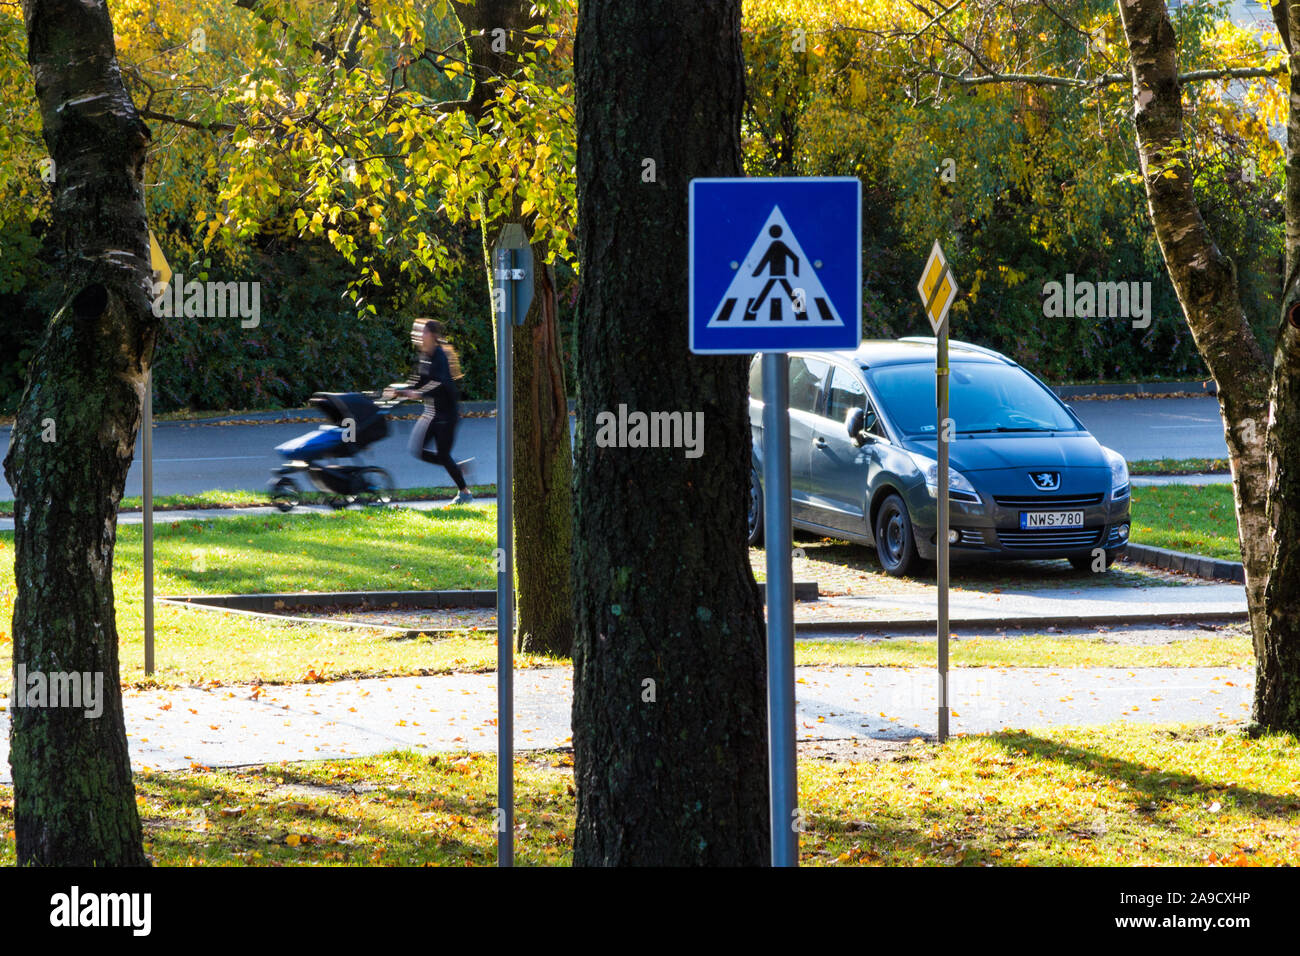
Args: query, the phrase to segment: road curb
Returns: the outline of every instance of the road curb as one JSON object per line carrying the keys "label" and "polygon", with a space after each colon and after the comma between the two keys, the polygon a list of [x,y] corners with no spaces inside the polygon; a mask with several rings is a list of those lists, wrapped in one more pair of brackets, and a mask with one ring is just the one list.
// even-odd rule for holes
{"label": "road curb", "polygon": [[1144,397],[1159,397],[1192,394],[1200,394],[1212,396],[1217,394],[1216,385],[1212,379],[1203,381],[1138,383],[1092,384],[1050,386],[1053,392],[1062,399],[1082,399],[1094,397],[1108,397],[1122,395],[1132,395]]}
{"label": "road curb", "polygon": [[[465,631],[465,626],[449,627],[408,628],[398,625],[293,616],[283,612],[292,609],[318,607],[347,607],[380,610],[388,608],[471,607],[491,608],[495,606],[495,590],[439,590],[433,591],[325,592],[224,595],[177,595],[158,598],[168,604],[261,617],[282,621],[368,628],[385,631],[405,638]],[[1153,624],[1240,622],[1248,619],[1246,612],[1200,611],[1171,613],[1167,611],[1130,614],[976,618],[957,618],[950,620],[950,630],[984,630]],[[924,618],[824,621],[796,621],[795,634],[885,632],[900,634],[934,633],[936,621]],[[797,600],[817,600],[817,582],[794,582]],[[497,630],[491,625],[477,627],[484,632]]]}
{"label": "road curb", "polygon": [[[155,427],[215,424],[258,423],[264,424],[295,423],[305,420],[315,421],[324,418],[319,411],[310,407],[304,407],[209,416],[204,418],[155,420]],[[496,411],[496,402],[492,400],[459,401],[458,406],[462,414],[494,415]],[[418,417],[420,410],[415,404],[393,417],[395,421]],[[569,398],[567,407],[572,414],[576,409],[576,398]],[[0,427],[12,427],[7,424]]]}
{"label": "road curb", "polygon": [[[952,619],[949,623],[950,632],[961,630],[1028,630],[1052,627],[1083,627],[1106,626],[1242,623],[1248,621],[1248,612],[1216,612],[1156,613],[1121,615],[1103,615]],[[797,636],[824,634],[860,634],[871,631],[910,635],[919,634],[934,636],[937,624],[933,619],[909,619],[811,622],[795,622],[794,629]],[[453,632],[464,628],[427,628],[407,630],[403,636],[409,638]],[[494,626],[480,626],[479,631],[496,631]]]}
{"label": "road curb", "polygon": [[1244,564],[1130,542],[1120,560],[1148,565],[1189,574],[1208,580],[1225,580],[1245,584]]}
{"label": "road curb", "polygon": [[[1015,629],[1023,630],[1051,627],[1079,627],[1150,624],[1234,623],[1248,620],[1247,612],[1206,611],[1202,612],[1119,614],[985,618],[958,618],[949,620],[949,630],[992,630]],[[934,619],[916,619],[807,622],[795,622],[795,633],[860,633],[866,631],[887,631],[897,633],[924,633],[933,635],[937,626]]]}
{"label": "road curb", "polygon": [[[1213,380],[1198,381],[1066,385],[1048,386],[1056,395],[1064,400],[1099,398],[1130,395],[1144,397],[1184,396],[1190,394],[1213,396],[1218,393]],[[320,412],[310,407],[218,415],[202,418],[157,420],[154,427],[213,424],[293,422],[304,419],[315,420],[321,418]],[[459,406],[461,412],[482,415],[495,415],[497,403],[493,400],[460,401]],[[569,398],[567,402],[569,413],[576,412],[577,398]],[[419,411],[413,407],[410,414],[414,416]]]}
{"label": "road curb", "polygon": [[[467,589],[461,590],[302,592],[208,595],[174,595],[159,597],[160,601],[171,604],[277,615],[277,611],[294,609],[329,607],[374,610],[405,608],[420,609],[451,607],[496,607],[496,593],[494,589]],[[796,601],[815,601],[819,599],[819,584],[814,581],[796,581],[793,588]],[[765,598],[765,583],[758,582],[760,596]],[[373,625],[391,628],[394,625]]]}

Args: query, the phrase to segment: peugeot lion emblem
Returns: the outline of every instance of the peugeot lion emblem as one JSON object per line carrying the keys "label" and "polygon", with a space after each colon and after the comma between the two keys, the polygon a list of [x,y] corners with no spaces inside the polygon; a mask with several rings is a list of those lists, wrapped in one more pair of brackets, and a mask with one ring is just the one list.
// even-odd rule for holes
{"label": "peugeot lion emblem", "polygon": [[1032,472],[1030,475],[1031,479],[1039,490],[1048,491],[1055,490],[1059,487],[1060,481],[1060,474],[1056,472]]}

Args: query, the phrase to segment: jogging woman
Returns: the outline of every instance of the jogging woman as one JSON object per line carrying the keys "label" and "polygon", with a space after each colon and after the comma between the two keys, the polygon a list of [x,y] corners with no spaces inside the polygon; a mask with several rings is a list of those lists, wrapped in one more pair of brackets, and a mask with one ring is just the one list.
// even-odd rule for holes
{"label": "jogging woman", "polygon": [[419,342],[420,358],[416,374],[406,388],[395,393],[400,397],[423,400],[425,407],[412,432],[408,448],[412,455],[432,464],[442,465],[460,491],[450,504],[459,505],[473,500],[460,467],[450,454],[459,417],[458,406],[459,394],[454,379],[461,377],[459,359],[455,350],[443,336],[443,326],[435,319],[416,321],[420,336]]}

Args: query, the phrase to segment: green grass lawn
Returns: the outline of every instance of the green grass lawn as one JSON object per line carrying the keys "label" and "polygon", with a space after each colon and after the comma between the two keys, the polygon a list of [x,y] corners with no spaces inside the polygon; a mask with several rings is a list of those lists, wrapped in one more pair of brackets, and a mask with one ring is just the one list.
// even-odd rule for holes
{"label": "green grass lawn", "polygon": [[1130,540],[1137,543],[1233,561],[1241,561],[1237,531],[1232,486],[1224,485],[1191,486],[1175,485],[1133,487],[1131,508],[1132,520]]}
{"label": "green grass lawn", "polygon": [[[1117,725],[955,737],[945,746],[915,742],[872,761],[800,760],[800,808],[806,812],[800,859],[810,865],[1300,865],[1300,741],[1287,735],[1250,739],[1227,729]],[[136,785],[147,850],[156,865],[494,865],[495,758],[491,755],[398,753],[373,757],[221,770],[137,773]],[[524,755],[516,759],[516,850],[520,865],[568,865],[571,861],[575,795],[571,752]],[[14,864],[12,789],[0,786],[0,865]]]}
{"label": "green grass lawn", "polygon": [[1198,458],[1176,459],[1163,458],[1161,459],[1148,459],[1128,462],[1129,473],[1133,475],[1181,475],[1192,474],[1225,473],[1231,471],[1228,459],[1214,458]]}
{"label": "green grass lawn", "polygon": [[[495,511],[472,507],[425,512],[405,509],[354,509],[340,513],[235,517],[155,526],[155,587],[157,595],[247,592],[490,588],[496,584],[491,555],[495,544]],[[467,632],[450,638],[406,640],[372,628],[342,628],[330,625],[281,623],[270,619],[155,604],[156,675],[151,681],[143,673],[143,598],[142,531],[139,525],[120,525],[114,571],[123,681],[134,685],[248,681],[278,682],[384,674],[394,675],[484,669],[495,665],[495,638]],[[13,534],[0,532],[0,672],[8,673],[13,648],[9,632],[15,593],[13,574]],[[554,661],[521,654],[521,666]]]}
{"label": "green grass lawn", "polygon": [[[492,508],[471,507],[424,512],[398,508],[353,510],[327,514],[247,516],[159,525],[154,530],[157,595],[248,592],[491,588],[496,582],[490,555],[495,544],[495,514]],[[372,628],[289,622],[157,604],[155,622],[156,674],[147,679],[143,671],[142,531],[138,525],[122,525],[114,563],[123,680],[132,686],[173,685],[195,682],[277,682],[493,669],[496,655],[495,634],[466,631],[449,637],[406,639]],[[953,663],[963,666],[1247,666],[1253,658],[1245,637],[1199,638],[1162,645],[1109,644],[1102,638],[1069,638],[1041,635],[1009,638],[969,638],[953,642]],[[935,658],[932,640],[799,642],[796,661],[801,664],[847,664],[859,666],[928,665]],[[9,670],[13,644],[8,633],[14,601],[12,533],[0,533],[0,673]],[[1135,516],[1156,500],[1227,489],[1139,488]],[[556,664],[552,658],[519,654],[520,667]],[[1173,514],[1187,516],[1187,510],[1171,507]]]}

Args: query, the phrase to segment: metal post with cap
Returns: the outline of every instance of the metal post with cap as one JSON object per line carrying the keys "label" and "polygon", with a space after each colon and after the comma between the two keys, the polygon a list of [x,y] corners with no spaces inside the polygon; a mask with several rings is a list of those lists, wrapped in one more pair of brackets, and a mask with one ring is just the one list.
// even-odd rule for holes
{"label": "metal post with cap", "polygon": [[511,222],[503,228],[493,251],[494,275],[493,307],[496,314],[497,340],[497,552],[498,804],[496,817],[498,867],[513,866],[514,789],[513,772],[513,661],[514,639],[513,476],[513,326],[522,325],[532,299],[532,252],[522,226]]}

